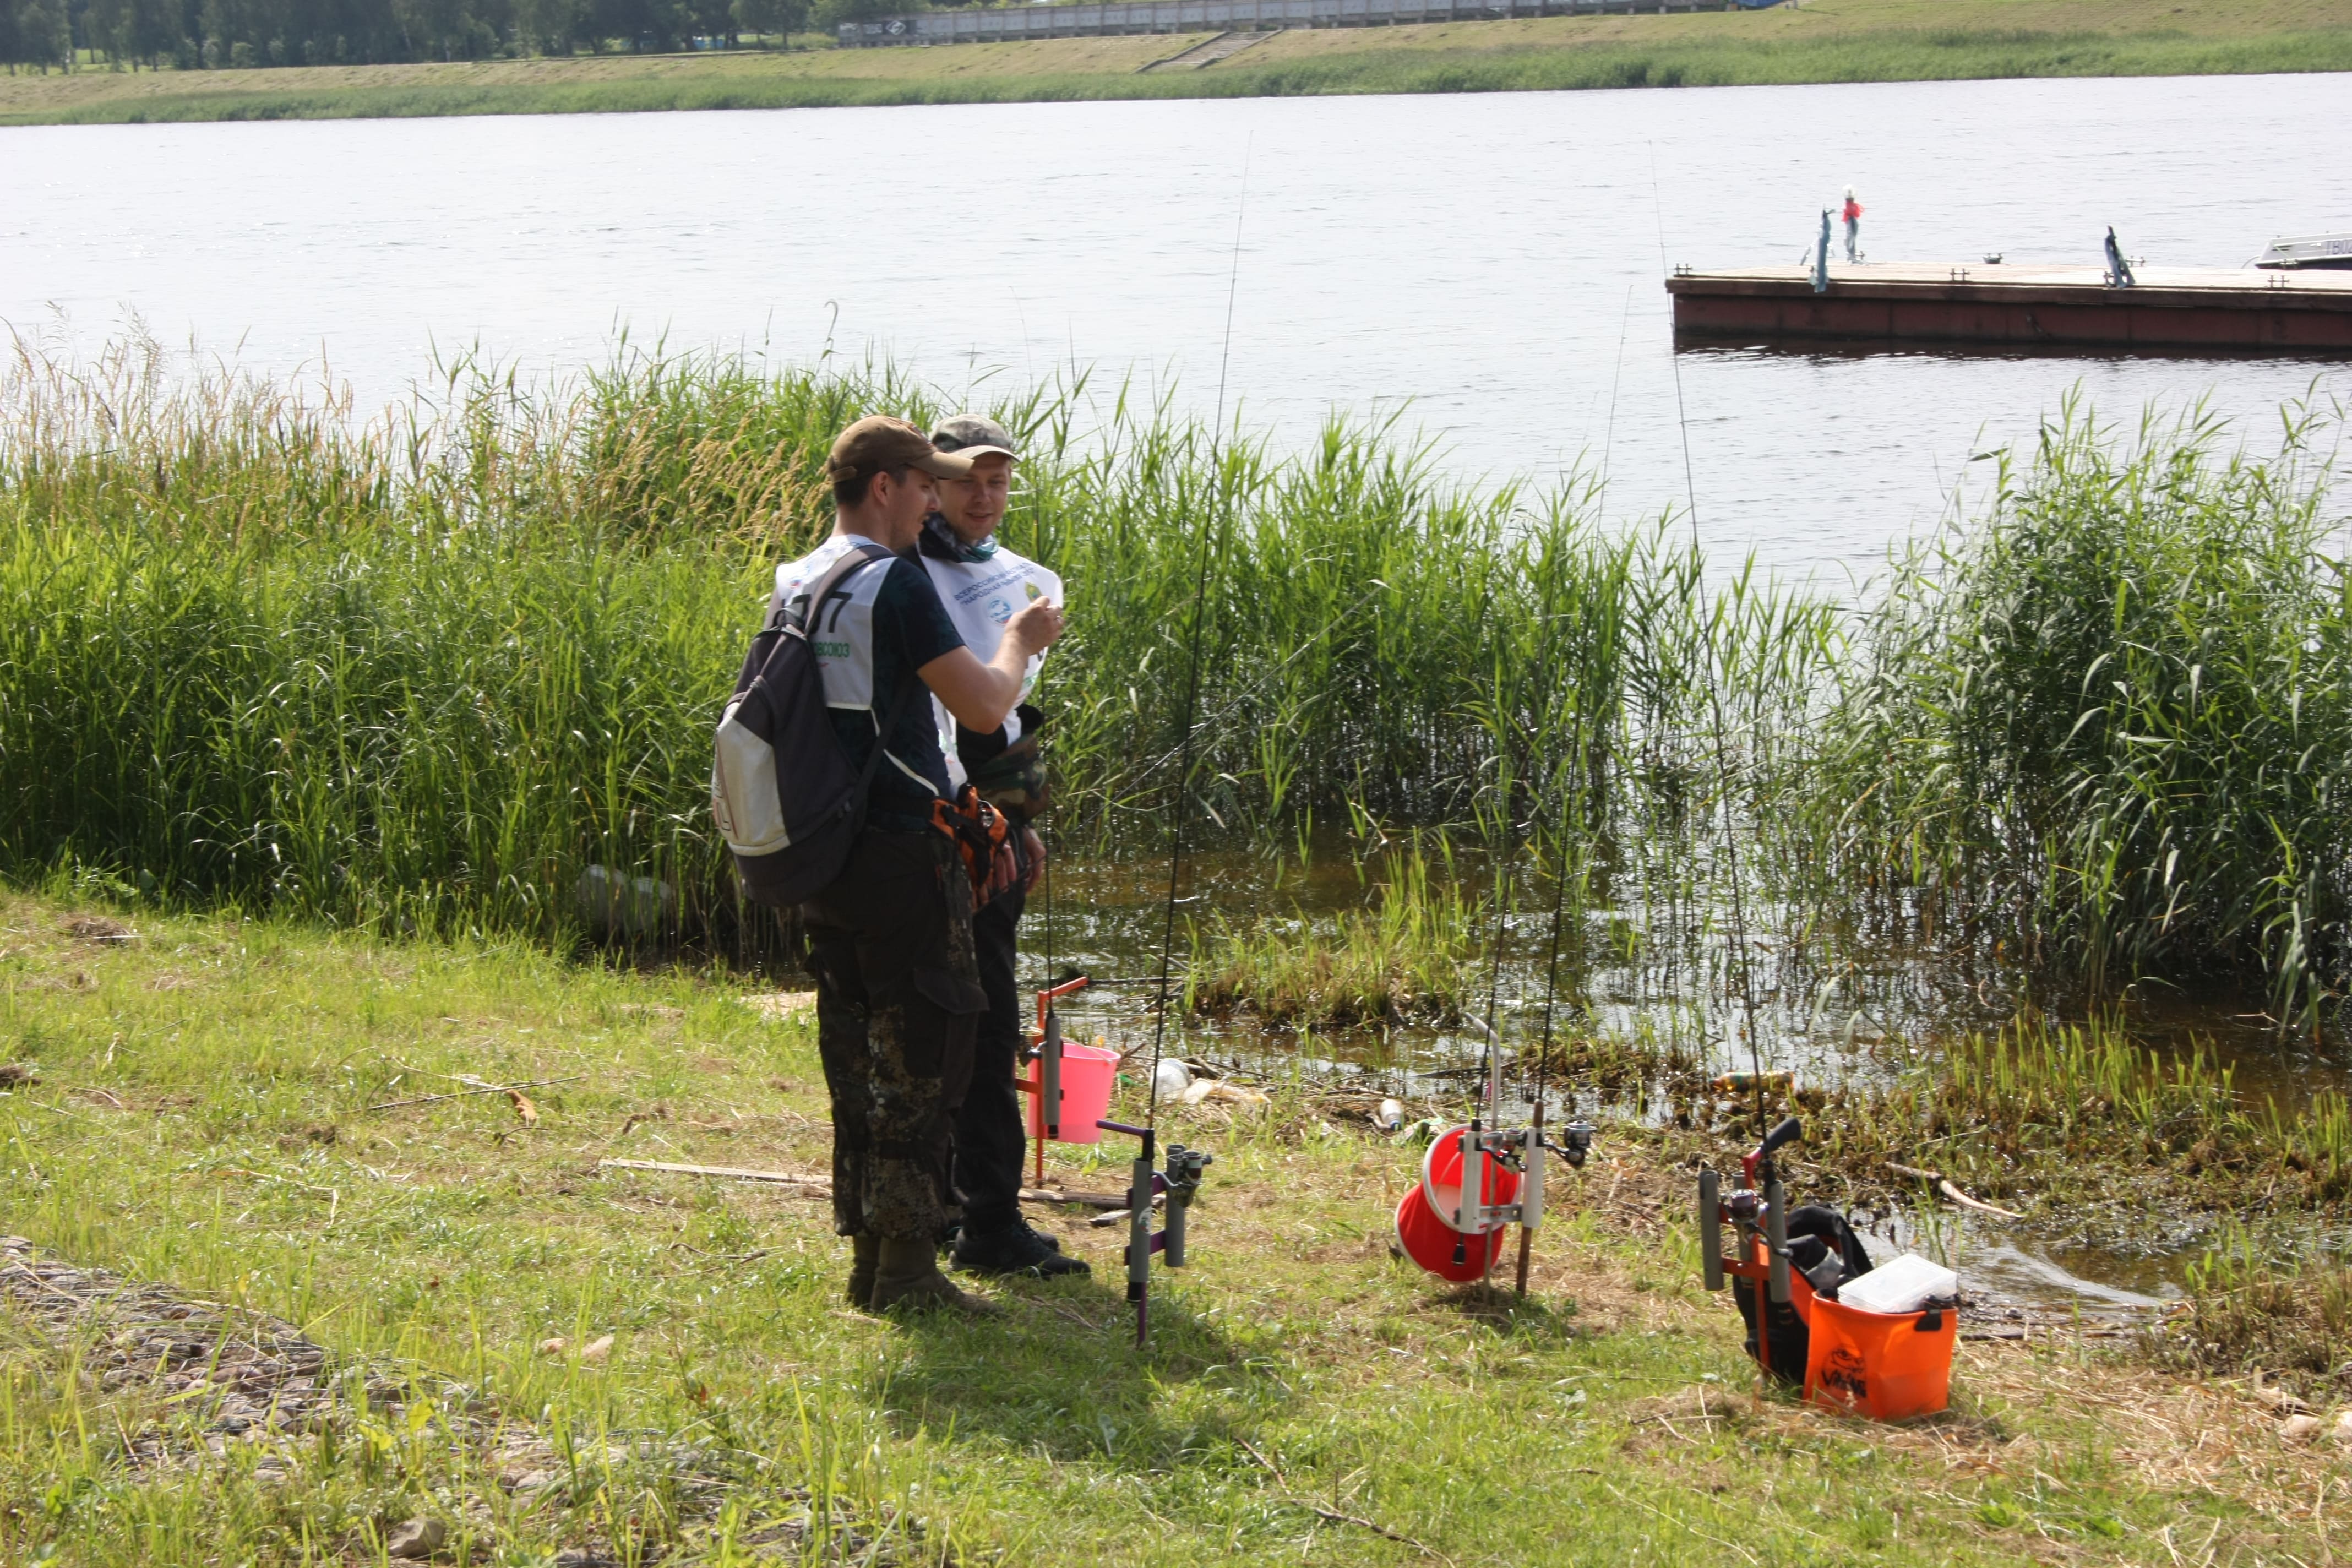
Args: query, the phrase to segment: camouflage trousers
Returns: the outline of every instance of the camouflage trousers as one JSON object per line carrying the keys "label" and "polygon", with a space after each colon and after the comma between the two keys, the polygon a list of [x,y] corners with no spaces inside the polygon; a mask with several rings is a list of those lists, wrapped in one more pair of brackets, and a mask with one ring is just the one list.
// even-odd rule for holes
{"label": "camouflage trousers", "polygon": [[819,1047],[834,1117],[834,1206],[836,1233],[904,1240],[938,1238],[956,1214],[950,1180],[953,1124],[971,1081],[976,1028],[985,1003],[974,955],[969,883],[955,843],[936,831],[903,832],[869,827],[859,839],[839,879],[802,910],[812,949],[806,963],[816,982]]}

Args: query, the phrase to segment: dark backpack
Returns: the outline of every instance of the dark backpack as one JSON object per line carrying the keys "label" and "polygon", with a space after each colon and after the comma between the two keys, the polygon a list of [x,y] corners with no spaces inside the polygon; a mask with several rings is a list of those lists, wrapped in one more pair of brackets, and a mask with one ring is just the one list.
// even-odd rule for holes
{"label": "dark backpack", "polygon": [[[1872,1267],[1866,1248],[1843,1215],[1825,1206],[1809,1205],[1793,1209],[1787,1221],[1788,1248],[1792,1268],[1805,1275],[1817,1292],[1835,1299],[1836,1283],[1869,1272]],[[1771,1302],[1767,1292],[1766,1305],[1771,1373],[1786,1383],[1802,1384],[1810,1350],[1810,1328],[1792,1303]],[[1734,1296],[1748,1330],[1745,1350],[1752,1357],[1758,1356],[1757,1288],[1746,1279],[1734,1279]]]}
{"label": "dark backpack", "polygon": [[779,591],[751,646],[716,736],[711,806],[720,833],[732,852],[745,895],[761,904],[786,909],[809,900],[838,878],[865,821],[866,800],[887,739],[917,681],[904,679],[863,770],[853,767],[830,721],[818,661],[806,632],[855,573],[892,554],[879,545],[859,544],[809,587],[803,618],[795,620]]}

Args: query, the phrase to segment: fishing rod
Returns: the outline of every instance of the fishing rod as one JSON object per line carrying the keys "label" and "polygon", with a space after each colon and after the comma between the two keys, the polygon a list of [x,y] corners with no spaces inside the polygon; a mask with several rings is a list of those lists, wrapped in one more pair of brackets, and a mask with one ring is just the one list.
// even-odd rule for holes
{"label": "fishing rod", "polygon": [[[1554,1012],[1569,869],[1568,784],[1563,780],[1559,788],[1559,808],[1556,815],[1555,830],[1559,842],[1543,1016],[1538,1049],[1536,1080],[1532,1102],[1529,1158],[1536,1171],[1537,1201],[1532,1219],[1521,1219],[1515,1286],[1516,1295],[1524,1299],[1528,1288],[1533,1233],[1540,1218],[1541,1149],[1555,1148],[1574,1166],[1581,1166],[1583,1152],[1589,1149],[1593,1131],[1586,1122],[1571,1122],[1564,1131],[1568,1148],[1553,1145],[1544,1136],[1549,1058],[1553,1035]],[[1581,743],[1574,765],[1580,771],[1585,758]]]}
{"label": "fishing rod", "polygon": [[[1148,1111],[1143,1126],[1100,1120],[1097,1128],[1135,1137],[1139,1143],[1128,1193],[1127,1296],[1136,1310],[1135,1343],[1139,1351],[1148,1341],[1150,1258],[1158,1251],[1171,1268],[1185,1266],[1187,1212],[1213,1155],[1177,1143],[1168,1146],[1164,1169],[1160,1168],[1157,1128],[1160,1075],[1170,1014],[1174,928],[1181,885],[1185,830],[1191,797],[1192,759],[1202,674],[1202,630],[1208,615],[1207,588],[1213,561],[1222,555],[1233,501],[1218,447],[1223,436],[1250,157],[1246,142],[1229,268],[1228,293],[1211,451],[1216,485],[1214,515],[1202,533],[1193,589],[1174,811],[1171,826],[1170,876],[1164,910],[1150,1069],[1146,1080]],[[1165,1194],[1166,1227],[1156,1236],[1150,1228],[1154,1201]]]}
{"label": "fishing rod", "polygon": [[[1742,1027],[1747,1037],[1759,1142],[1742,1161],[1743,1186],[1723,1199],[1719,1174],[1708,1166],[1699,1171],[1697,1205],[1704,1283],[1708,1290],[1722,1289],[1726,1272],[1748,1279],[1755,1298],[1755,1327],[1760,1373],[1770,1372],[1770,1307],[1791,1301],[1785,1194],[1773,1159],[1776,1150],[1802,1139],[1801,1122],[1794,1116],[1768,1130],[1768,1076],[1762,1068],[1737,836],[1731,770],[1720,688],[1718,635],[1728,627],[1718,605],[1708,602],[1703,573],[1699,580],[1708,665],[1706,687],[1721,807],[1720,842],[1729,883],[1734,962],[1740,994]],[[1670,322],[1669,348],[1694,554],[1702,551],[1686,406]],[[1661,274],[1668,270],[1654,145],[1650,150]],[[1740,1241],[1737,1260],[1727,1260],[1720,1252],[1720,1226],[1732,1222]],[[1759,1248],[1765,1256],[1760,1266],[1754,1258]]]}
{"label": "fishing rod", "polygon": [[1557,1142],[1545,1132],[1548,1068],[1561,930],[1564,921],[1566,775],[1562,777],[1560,882],[1556,887],[1545,1011],[1531,1121],[1515,1126],[1504,1114],[1501,1038],[1497,1027],[1500,980],[1507,955],[1507,912],[1511,869],[1509,776],[1504,773],[1503,841],[1494,877],[1496,911],[1486,1017],[1475,1021],[1486,1037],[1481,1064],[1482,1090],[1475,1091],[1466,1124],[1436,1137],[1424,1158],[1422,1178],[1402,1199],[1394,1215],[1398,1248],[1427,1271],[1459,1284],[1485,1279],[1500,1252],[1501,1232],[1513,1224],[1521,1227],[1516,1289],[1524,1298],[1528,1285],[1533,1232],[1541,1225],[1548,1150],[1575,1169],[1585,1163],[1596,1129],[1580,1120],[1561,1126]]}
{"label": "fishing rod", "polygon": [[[1456,1221],[1479,1216],[1489,1184],[1485,1161],[1482,1110],[1500,1119],[1500,1039],[1497,1028],[1500,982],[1507,953],[1507,910],[1509,903],[1510,839],[1509,775],[1502,777],[1502,843],[1496,857],[1493,882],[1495,912],[1488,1005],[1482,1025],[1481,1087],[1472,1091],[1468,1121],[1459,1135],[1462,1164],[1457,1196]],[[1468,1237],[1483,1229],[1474,1224],[1456,1223],[1454,1259],[1457,1268],[1468,1263]],[[1482,1258],[1482,1275],[1492,1264],[1491,1249]]]}

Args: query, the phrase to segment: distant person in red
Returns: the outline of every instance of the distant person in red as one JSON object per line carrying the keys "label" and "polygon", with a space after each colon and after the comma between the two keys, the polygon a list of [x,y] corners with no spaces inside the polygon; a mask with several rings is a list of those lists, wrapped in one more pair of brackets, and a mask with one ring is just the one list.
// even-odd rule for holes
{"label": "distant person in red", "polygon": [[1845,254],[1849,263],[1859,262],[1858,241],[1859,220],[1864,209],[1856,198],[1853,187],[1847,186],[1841,216],[1843,219]]}

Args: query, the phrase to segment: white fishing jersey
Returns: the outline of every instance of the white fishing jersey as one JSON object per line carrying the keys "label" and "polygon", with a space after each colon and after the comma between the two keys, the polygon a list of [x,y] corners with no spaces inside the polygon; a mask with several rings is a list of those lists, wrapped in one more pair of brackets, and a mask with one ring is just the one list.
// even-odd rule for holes
{"label": "white fishing jersey", "polygon": [[[986,561],[947,561],[925,552],[920,558],[956,628],[976,657],[985,662],[992,659],[1002,644],[1003,625],[1025,605],[1043,598],[1066,606],[1063,582],[1055,573],[999,544]],[[968,778],[956,749],[956,721],[934,695],[931,704],[952,786],[960,790]],[[1036,685],[1045,655],[1041,652],[1027,660],[1019,699],[1026,701]],[[1015,712],[1008,715],[1004,726],[1008,744],[1021,740],[1020,716]]]}

